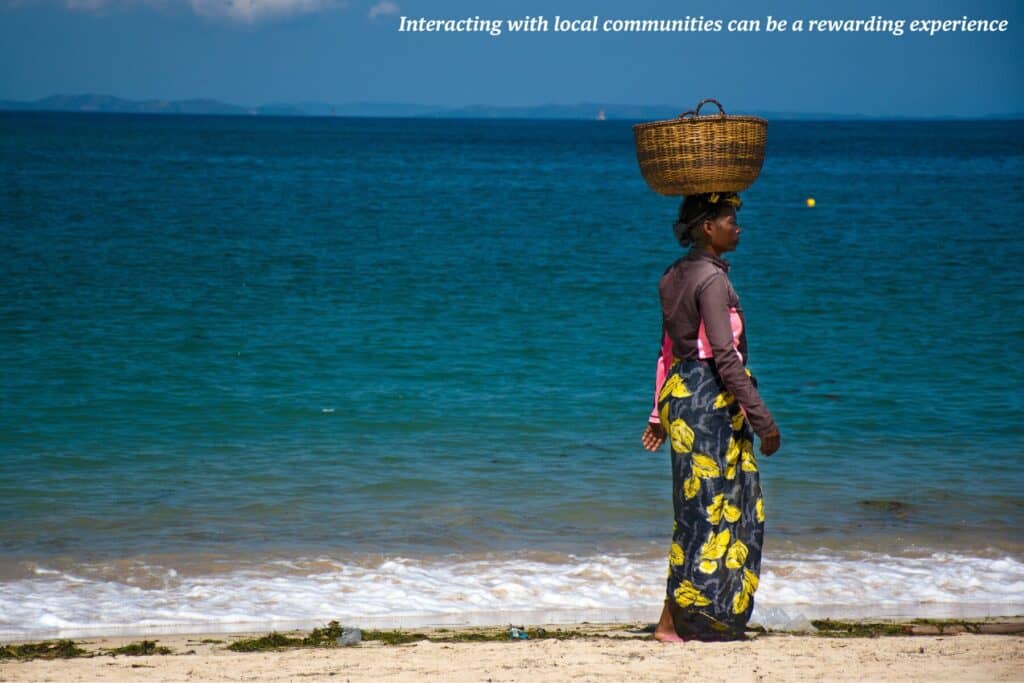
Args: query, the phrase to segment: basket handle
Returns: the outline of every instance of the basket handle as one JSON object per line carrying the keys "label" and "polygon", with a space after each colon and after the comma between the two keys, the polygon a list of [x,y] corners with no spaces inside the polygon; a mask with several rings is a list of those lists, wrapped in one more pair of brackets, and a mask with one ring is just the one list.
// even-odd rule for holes
{"label": "basket handle", "polygon": [[720,103],[714,99],[708,98],[700,101],[694,110],[691,110],[681,113],[678,118],[685,118],[689,116],[697,117],[700,113],[701,108],[706,104],[710,102],[717,106],[719,109],[719,115],[723,117],[726,116],[724,109]]}

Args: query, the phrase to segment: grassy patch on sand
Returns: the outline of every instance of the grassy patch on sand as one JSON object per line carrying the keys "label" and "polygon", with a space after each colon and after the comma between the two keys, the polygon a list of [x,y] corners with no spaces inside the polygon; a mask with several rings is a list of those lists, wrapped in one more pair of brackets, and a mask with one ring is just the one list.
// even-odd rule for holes
{"label": "grassy patch on sand", "polygon": [[172,654],[172,649],[157,645],[155,641],[144,640],[137,643],[132,643],[116,648],[105,650],[101,654],[116,655],[136,656],[157,655],[163,655]]}
{"label": "grassy patch on sand", "polygon": [[[507,628],[454,631],[439,629],[435,631],[371,630],[362,630],[362,640],[379,642],[388,645],[399,645],[422,641],[449,643],[472,642],[500,642],[512,640]],[[238,652],[248,652],[307,647],[338,647],[337,639],[342,635],[342,628],[337,621],[332,621],[326,627],[315,629],[307,636],[291,636],[275,632],[257,638],[238,640],[228,645],[227,649]],[[530,640],[556,639],[563,640],[590,638],[630,638],[626,636],[619,636],[578,630],[546,629],[538,627],[523,629]]]}
{"label": "grassy patch on sand", "polygon": [[40,659],[62,659],[111,655],[139,656],[172,654],[172,649],[157,645],[157,641],[149,641],[145,640],[115,648],[92,651],[86,650],[70,639],[59,641],[48,641],[0,646],[0,660],[9,659],[25,660]]}
{"label": "grassy patch on sand", "polygon": [[873,637],[897,635],[908,635],[905,624],[845,621],[825,619],[823,620],[812,620],[811,624],[817,630],[819,635],[834,637]]}
{"label": "grassy patch on sand", "polygon": [[[326,627],[313,629],[309,635],[301,637],[292,637],[276,632],[252,639],[244,639],[236,641],[228,645],[226,649],[238,652],[251,652],[300,647],[327,647],[338,646],[337,639],[341,637],[343,629],[337,621],[331,621]],[[364,632],[364,640],[367,632]]]}
{"label": "grassy patch on sand", "polygon": [[916,619],[905,622],[882,622],[846,621],[829,619],[812,621],[812,625],[817,629],[818,635],[829,637],[869,637],[914,635],[919,636],[952,635],[963,633],[999,635],[1010,635],[1024,632],[1024,624],[1019,617],[1009,619],[988,619],[981,621],[967,621],[960,619]]}
{"label": "grassy patch on sand", "polygon": [[79,647],[74,641],[68,640],[50,641],[12,645],[0,646],[0,660],[7,659],[17,659],[21,660],[36,659],[62,659],[87,656],[91,656],[87,651]]}
{"label": "grassy patch on sand", "polygon": [[[878,622],[826,619],[811,622],[817,631],[816,635],[824,637],[873,638],[885,636],[932,635],[953,635],[959,633],[1024,633],[1024,624],[1020,619],[996,621],[974,622],[953,619],[947,620],[921,619],[903,622]],[[423,641],[440,643],[491,642],[513,642],[518,639],[510,638],[508,628],[472,628],[464,630],[443,629],[419,631],[391,630],[363,630],[362,641],[389,645],[401,645]],[[240,640],[227,645],[227,649],[239,652],[267,651],[289,648],[340,647],[337,641],[343,629],[335,620],[325,627],[314,629],[308,636],[273,633],[256,638]],[[622,625],[606,625],[563,629],[547,629],[540,627],[523,629],[529,640],[624,639],[637,639],[636,635],[624,635]],[[760,627],[751,627],[748,631],[755,636],[772,635]],[[646,629],[633,634],[650,632]]]}

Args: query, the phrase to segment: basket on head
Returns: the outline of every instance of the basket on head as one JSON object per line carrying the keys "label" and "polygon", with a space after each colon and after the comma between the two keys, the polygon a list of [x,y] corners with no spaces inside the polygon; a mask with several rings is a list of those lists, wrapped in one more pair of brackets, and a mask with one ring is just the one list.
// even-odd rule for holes
{"label": "basket on head", "polygon": [[[720,103],[712,99],[704,99],[693,110],[685,112],[675,119],[638,124],[633,127],[637,157],[643,177],[652,189],[662,195],[687,195],[711,192],[738,192],[746,189],[757,179],[763,164],[768,121],[759,117],[726,115]],[[700,108],[709,101],[719,107],[719,114],[700,116]]]}

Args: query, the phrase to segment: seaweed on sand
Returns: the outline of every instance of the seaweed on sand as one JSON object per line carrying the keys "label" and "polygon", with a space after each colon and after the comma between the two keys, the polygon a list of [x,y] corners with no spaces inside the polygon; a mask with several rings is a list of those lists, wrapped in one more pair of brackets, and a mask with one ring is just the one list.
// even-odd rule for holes
{"label": "seaweed on sand", "polygon": [[87,651],[79,647],[74,641],[68,640],[49,641],[0,646],[0,659],[17,659],[21,660],[38,659],[61,659],[87,656],[91,656]]}
{"label": "seaweed on sand", "polygon": [[167,655],[172,653],[172,649],[162,646],[158,646],[156,641],[143,640],[137,643],[132,643],[116,648],[105,650],[102,654],[115,655],[138,656],[155,655]]}

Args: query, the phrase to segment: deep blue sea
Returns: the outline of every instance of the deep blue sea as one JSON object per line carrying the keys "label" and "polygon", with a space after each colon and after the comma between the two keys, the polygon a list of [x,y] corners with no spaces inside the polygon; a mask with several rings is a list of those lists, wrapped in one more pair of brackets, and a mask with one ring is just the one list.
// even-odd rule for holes
{"label": "deep blue sea", "polygon": [[[256,622],[459,620],[505,623],[508,614],[657,616],[672,522],[668,452],[647,453],[638,441],[651,405],[661,322],[656,281],[681,252],[670,230],[679,201],[649,191],[637,169],[630,122],[201,117],[4,113],[0,126],[0,635],[225,628]],[[729,274],[746,310],[751,368],[784,435],[780,453],[760,460],[768,523],[759,606],[849,614],[1021,614],[1024,599],[1024,122],[770,122],[766,164],[738,214],[744,233]]]}

